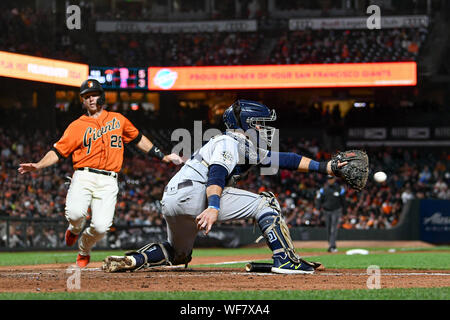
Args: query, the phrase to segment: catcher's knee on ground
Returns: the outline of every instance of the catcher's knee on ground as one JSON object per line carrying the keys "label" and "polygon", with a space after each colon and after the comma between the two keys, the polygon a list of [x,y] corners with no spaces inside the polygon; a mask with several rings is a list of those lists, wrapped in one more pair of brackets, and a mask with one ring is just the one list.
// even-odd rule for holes
{"label": "catcher's knee on ground", "polygon": [[191,260],[191,254],[185,255],[176,255],[173,248],[167,241],[162,243],[151,243],[135,251],[126,252],[125,256],[110,256],[105,259],[103,263],[102,269],[107,272],[131,271],[135,271],[143,268],[147,268],[159,266],[169,265],[188,264]]}

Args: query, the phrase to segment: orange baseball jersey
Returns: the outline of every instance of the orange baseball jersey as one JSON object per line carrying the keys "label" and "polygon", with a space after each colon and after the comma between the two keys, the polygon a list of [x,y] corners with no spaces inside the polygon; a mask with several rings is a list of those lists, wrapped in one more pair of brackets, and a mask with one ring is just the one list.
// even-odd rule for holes
{"label": "orange baseball jersey", "polygon": [[138,137],[139,132],[131,122],[126,117],[119,113],[103,110],[98,118],[94,118],[84,115],[74,121],[68,126],[60,140],[55,143],[54,147],[61,156],[67,157],[72,153],[72,160],[74,169],[85,167],[116,172],[120,171],[123,163],[124,143],[129,143]]}

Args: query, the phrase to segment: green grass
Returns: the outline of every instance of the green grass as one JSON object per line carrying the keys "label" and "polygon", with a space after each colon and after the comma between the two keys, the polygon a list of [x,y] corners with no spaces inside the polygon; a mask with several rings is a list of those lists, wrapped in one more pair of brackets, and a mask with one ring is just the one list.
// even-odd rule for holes
{"label": "green grass", "polygon": [[[413,252],[409,253],[395,254],[376,253],[365,255],[353,255],[337,254],[318,256],[303,256],[306,260],[315,261],[320,261],[327,269],[365,269],[371,265],[376,265],[383,269],[406,269],[429,270],[429,269],[442,270],[450,268],[450,253],[432,252],[428,252],[424,253],[420,252]],[[236,263],[232,264],[220,264],[220,267],[229,268],[244,268],[245,263]],[[258,262],[270,262],[271,260],[264,259]],[[216,266],[218,265],[205,264],[204,267],[208,266],[209,267]]]}
{"label": "green grass", "polygon": [[295,291],[250,291],[228,292],[221,291],[215,292],[105,292],[96,293],[82,292],[60,293],[0,293],[0,300],[111,300],[446,300],[450,299],[450,287],[444,287],[442,288],[421,288],[399,289],[388,289],[370,290],[366,289],[354,290],[307,290],[303,291],[299,290]]}
{"label": "green grass", "polygon": [[[338,269],[345,268],[353,269],[366,268],[370,265],[377,265],[382,269],[423,269],[449,269],[450,265],[450,253],[439,253],[435,252],[419,253],[415,252],[415,253],[388,254],[382,253],[378,254],[360,255],[330,255],[317,257],[317,260],[323,263],[328,268]],[[316,257],[309,258],[313,261]]]}
{"label": "green grass", "polygon": [[[370,265],[377,265],[383,268],[427,269],[450,269],[450,247],[436,247],[415,249],[409,248],[395,248],[398,253],[386,253],[387,248],[368,248],[370,255],[352,255],[348,256],[344,254],[329,254],[316,257],[312,256],[308,258],[308,252],[324,252],[324,249],[311,249],[307,250],[299,249],[297,251],[301,252],[302,256],[313,261],[320,261],[328,268],[357,268],[355,269],[366,268]],[[63,263],[74,263],[77,255],[77,251],[63,251],[57,252],[50,251],[46,252],[0,252],[0,266],[44,264]],[[232,262],[233,256],[252,255],[256,255],[261,254],[266,255],[269,260],[271,256],[271,251],[265,247],[260,248],[218,249],[196,249],[193,253],[193,257],[224,256],[229,257]],[[102,261],[107,255],[121,255],[125,251],[93,251],[91,255],[91,261]],[[339,248],[340,253],[344,253],[349,248]],[[236,267],[236,265],[222,265],[220,266]],[[414,252],[419,250],[427,252]],[[238,268],[244,265],[238,264]],[[438,252],[445,250],[449,252]]]}
{"label": "green grass", "polygon": [[[248,248],[226,249],[195,249],[193,252],[193,256],[230,256],[234,255],[257,254],[269,254],[272,252],[266,247],[262,247],[258,248]],[[432,247],[409,248],[387,247],[358,247],[358,249],[364,249],[370,252],[386,252],[391,249],[395,249],[397,253],[398,252],[425,251],[429,252],[440,251],[448,251],[450,254],[450,246],[436,246]],[[295,251],[303,253],[314,252],[325,252],[327,248],[304,248],[298,247]],[[344,253],[344,252],[351,249],[356,249],[353,247],[340,247],[338,251]]]}

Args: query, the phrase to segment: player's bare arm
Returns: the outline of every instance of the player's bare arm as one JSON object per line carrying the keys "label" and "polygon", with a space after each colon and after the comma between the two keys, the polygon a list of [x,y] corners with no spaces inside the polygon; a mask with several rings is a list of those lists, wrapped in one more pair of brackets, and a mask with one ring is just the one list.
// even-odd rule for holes
{"label": "player's bare arm", "polygon": [[158,158],[162,161],[167,163],[171,162],[177,165],[183,163],[183,159],[178,155],[174,153],[172,153],[168,155],[165,155],[145,136],[143,134],[140,140],[136,145],[137,148],[143,152],[152,156],[154,156]]}
{"label": "player's bare arm", "polygon": [[205,230],[205,234],[208,234],[211,229],[213,224],[217,221],[220,208],[220,198],[226,182],[226,178],[228,174],[227,169],[222,165],[216,163],[209,166],[208,171],[208,178],[206,192],[208,202],[208,206],[201,214],[196,217],[197,226],[199,230]]}
{"label": "player's bare arm", "polygon": [[21,163],[19,166],[18,171],[20,174],[24,174],[24,173],[36,171],[50,166],[53,165],[58,162],[59,159],[55,151],[51,150],[47,152],[47,153],[39,162],[35,163]]}
{"label": "player's bare arm", "polygon": [[222,193],[223,188],[218,185],[211,185],[207,187],[206,192],[208,200],[208,206],[201,214],[196,217],[197,226],[199,230],[205,230],[205,235],[209,233],[214,223],[217,221],[219,213],[220,197]]}

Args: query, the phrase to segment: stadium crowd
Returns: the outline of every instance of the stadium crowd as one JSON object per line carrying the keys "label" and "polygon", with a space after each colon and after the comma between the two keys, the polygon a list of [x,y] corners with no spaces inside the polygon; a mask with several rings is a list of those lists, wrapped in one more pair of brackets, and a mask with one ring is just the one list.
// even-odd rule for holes
{"label": "stadium crowd", "polygon": [[194,66],[217,65],[242,65],[255,63],[255,59],[264,37],[262,33],[211,33],[203,32],[201,33],[181,33],[169,35],[163,34],[127,34],[103,33],[98,36],[99,47],[98,51],[101,57],[102,65],[137,67],[145,66],[150,64],[154,66]]}
{"label": "stadium crowd", "polygon": [[23,7],[3,8],[7,4],[3,3],[0,6],[0,30],[2,30],[2,37],[0,37],[0,50],[17,53],[49,58],[65,60],[75,62],[87,63],[90,55],[88,46],[84,41],[80,41],[74,37],[70,35],[67,28],[55,28],[55,15],[28,7]]}
{"label": "stadium crowd", "polygon": [[427,40],[428,28],[396,28],[394,29],[368,30],[306,30],[285,32],[279,39],[265,63],[268,64],[300,64],[323,63],[350,63],[373,62],[416,61],[422,44]]}
{"label": "stadium crowd", "polygon": [[[288,31],[286,26],[284,32],[206,32],[188,33],[180,32],[171,34],[149,33],[95,32],[95,21],[103,16],[94,14],[90,7],[83,6],[83,37],[65,28],[56,28],[57,23],[54,14],[26,7],[9,7],[0,12],[0,29],[4,31],[4,35],[0,40],[0,50],[76,62],[82,62],[94,65],[107,65],[120,67],[167,66],[245,65],[256,64],[290,64],[375,62],[398,61],[416,61],[428,34],[428,28],[399,28],[375,30],[316,30]],[[262,51],[263,44],[273,46],[268,52]]]}

